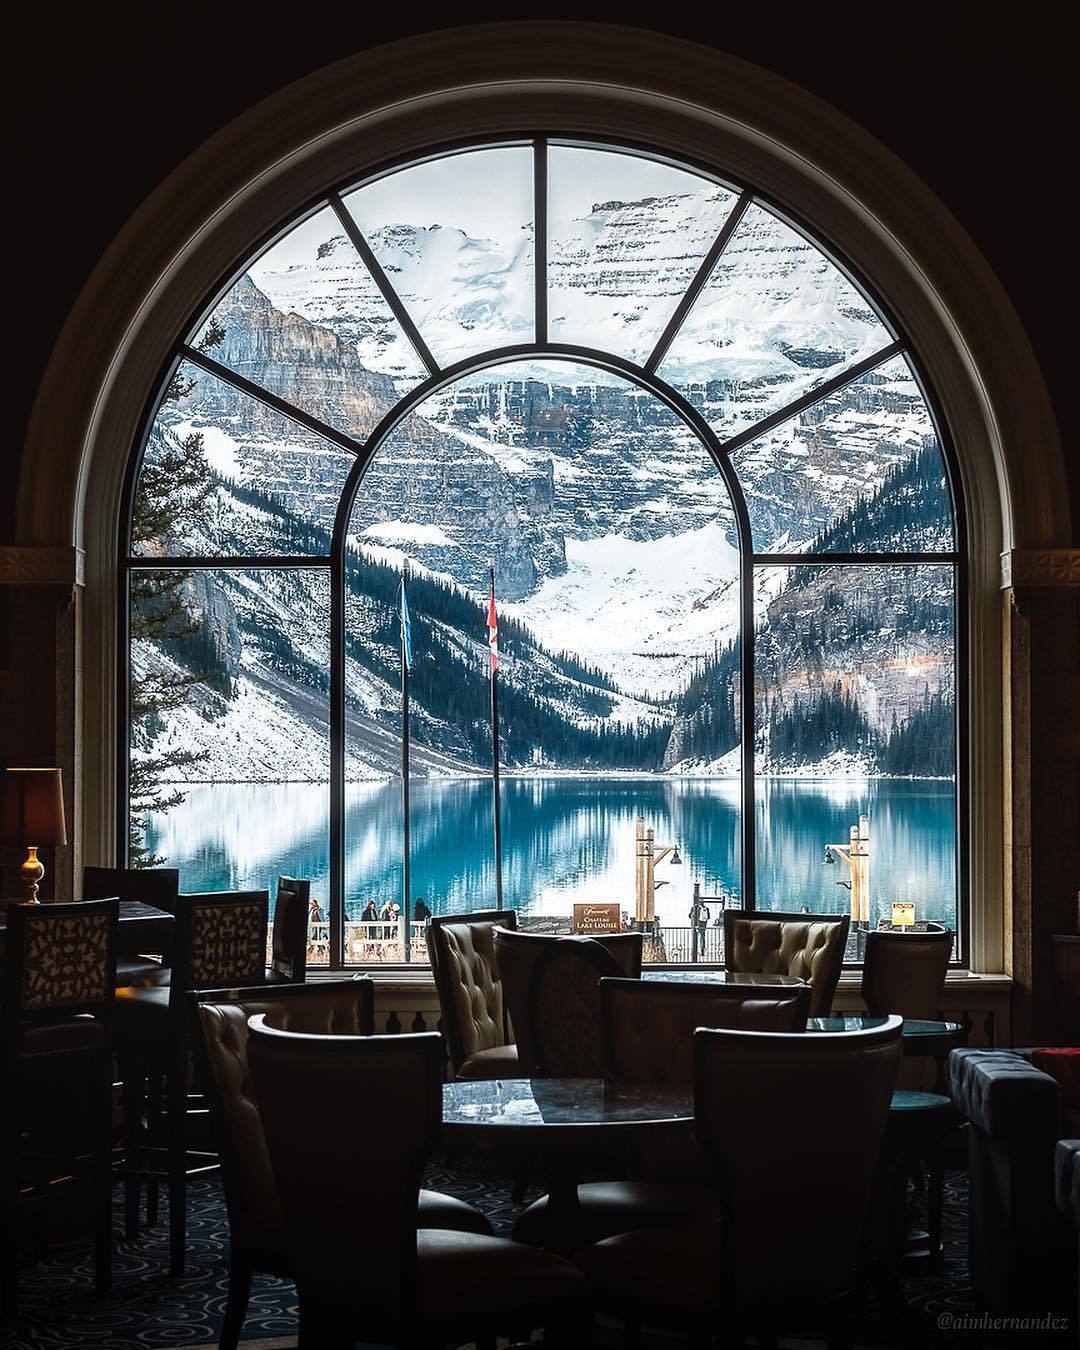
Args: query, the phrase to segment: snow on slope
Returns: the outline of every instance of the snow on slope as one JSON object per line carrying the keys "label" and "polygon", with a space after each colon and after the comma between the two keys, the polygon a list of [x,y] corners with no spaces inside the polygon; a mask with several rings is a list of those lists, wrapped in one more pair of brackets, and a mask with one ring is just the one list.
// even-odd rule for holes
{"label": "snow on slope", "polygon": [[627,692],[656,697],[677,689],[692,669],[695,659],[712,653],[714,643],[729,641],[738,629],[738,557],[718,523],[680,534],[639,541],[617,534],[589,540],[566,539],[567,569],[564,575],[546,578],[534,594],[520,603],[503,605],[504,610],[528,624],[548,649],[565,649],[606,670]]}

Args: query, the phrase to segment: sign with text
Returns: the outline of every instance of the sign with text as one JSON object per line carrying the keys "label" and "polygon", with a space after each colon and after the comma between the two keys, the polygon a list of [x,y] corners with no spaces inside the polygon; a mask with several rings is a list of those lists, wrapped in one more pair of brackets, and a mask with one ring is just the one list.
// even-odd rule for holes
{"label": "sign with text", "polygon": [[901,927],[913,926],[915,922],[915,904],[910,902],[894,902],[891,907],[891,921],[894,926]]}
{"label": "sign with text", "polygon": [[621,917],[619,903],[573,903],[573,932],[580,934],[589,934],[617,932],[621,930]]}

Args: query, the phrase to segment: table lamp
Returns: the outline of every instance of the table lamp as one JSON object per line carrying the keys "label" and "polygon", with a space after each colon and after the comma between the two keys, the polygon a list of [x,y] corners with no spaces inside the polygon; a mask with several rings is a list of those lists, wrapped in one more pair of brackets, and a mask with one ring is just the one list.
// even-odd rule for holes
{"label": "table lamp", "polygon": [[38,888],[46,870],[37,855],[38,848],[44,845],[63,845],[67,843],[60,768],[7,768],[0,781],[0,842],[26,848],[27,854],[20,871],[28,903],[38,903]]}

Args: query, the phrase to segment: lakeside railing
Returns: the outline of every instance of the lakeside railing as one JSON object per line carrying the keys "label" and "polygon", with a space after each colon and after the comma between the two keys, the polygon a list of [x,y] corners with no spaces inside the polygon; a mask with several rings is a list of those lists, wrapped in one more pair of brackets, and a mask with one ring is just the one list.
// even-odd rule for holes
{"label": "lakeside railing", "polygon": [[[724,937],[722,925],[698,925],[696,934],[690,925],[678,926],[658,925],[651,934],[646,934],[644,958],[646,962],[722,965],[724,960]],[[394,964],[403,962],[404,920],[345,921],[345,964]],[[328,965],[330,960],[330,926],[327,921],[308,924],[308,962],[312,965]],[[428,961],[424,921],[410,921],[411,961],[421,965]],[[850,963],[862,961],[865,933],[851,932],[848,939],[845,961]],[[570,931],[568,919],[563,930]]]}

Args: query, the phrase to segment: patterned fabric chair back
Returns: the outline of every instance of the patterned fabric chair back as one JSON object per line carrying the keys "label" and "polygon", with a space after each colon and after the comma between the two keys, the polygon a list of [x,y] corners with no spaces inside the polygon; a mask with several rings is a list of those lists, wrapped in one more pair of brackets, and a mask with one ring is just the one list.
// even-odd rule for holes
{"label": "patterned fabric chair back", "polygon": [[8,905],[3,980],[3,1022],[6,1030],[14,1032],[21,1023],[67,1019],[85,1013],[107,1021],[113,1006],[115,983],[115,934],[118,917],[118,902],[115,898],[66,904]]}
{"label": "patterned fabric chair back", "polygon": [[273,917],[272,952],[272,967],[276,974],[297,983],[303,983],[306,978],[308,920],[310,907],[310,881],[279,876]]}
{"label": "patterned fabric chair back", "polygon": [[565,937],[548,948],[537,962],[530,981],[529,998],[530,1039],[540,1075],[555,1077],[597,1077],[603,1074],[603,1054],[599,983],[602,977],[619,977],[624,974],[617,959],[598,942],[586,937]]}
{"label": "patterned fabric chair back", "polygon": [[94,900],[116,897],[123,901],[137,901],[176,914],[179,888],[179,870],[174,868],[127,869],[91,866],[85,866],[83,874],[83,900]]}
{"label": "patterned fabric chair back", "polygon": [[266,979],[266,939],[269,903],[269,891],[188,894],[182,896],[176,923],[176,948],[170,991],[170,1005],[180,1011],[186,1010],[183,1001],[187,991],[260,984]]}

